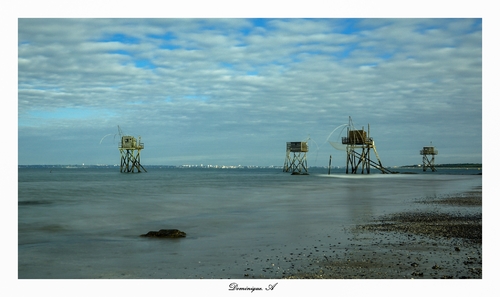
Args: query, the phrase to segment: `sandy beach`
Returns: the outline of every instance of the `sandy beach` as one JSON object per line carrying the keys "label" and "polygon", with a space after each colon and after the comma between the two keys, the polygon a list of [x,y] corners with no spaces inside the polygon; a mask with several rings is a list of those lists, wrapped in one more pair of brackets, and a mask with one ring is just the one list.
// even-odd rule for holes
{"label": "sandy beach", "polygon": [[416,201],[415,206],[421,203],[434,205],[433,211],[423,212],[418,210],[393,214],[378,218],[365,224],[358,225],[347,231],[352,235],[349,239],[350,245],[340,250],[333,245],[329,246],[330,252],[326,255],[313,257],[308,269],[298,271],[283,277],[287,279],[482,279],[482,188],[478,187],[471,191],[458,195],[429,198]]}

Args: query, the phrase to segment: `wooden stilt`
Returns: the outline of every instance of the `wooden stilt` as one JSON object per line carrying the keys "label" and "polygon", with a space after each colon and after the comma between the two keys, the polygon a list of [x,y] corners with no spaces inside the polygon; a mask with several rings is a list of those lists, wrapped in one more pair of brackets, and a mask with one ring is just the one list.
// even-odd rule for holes
{"label": "wooden stilt", "polygon": [[121,156],[120,168],[120,172],[130,173],[139,172],[143,172],[141,171],[147,172],[145,168],[141,165],[140,160],[140,151],[144,148],[144,144],[140,142],[140,136],[138,142],[135,137],[129,136],[122,136],[121,145],[120,143],[119,149]]}
{"label": "wooden stilt", "polygon": [[284,166],[283,168],[283,172],[290,172],[294,175],[300,175],[298,174],[306,175],[308,174],[307,161],[307,153],[308,149],[307,142],[287,142],[286,155]]}

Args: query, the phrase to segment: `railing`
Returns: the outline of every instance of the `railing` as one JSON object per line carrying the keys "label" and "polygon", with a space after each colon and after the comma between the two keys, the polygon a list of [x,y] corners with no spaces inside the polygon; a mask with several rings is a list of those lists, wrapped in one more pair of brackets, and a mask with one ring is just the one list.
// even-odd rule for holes
{"label": "railing", "polygon": [[438,150],[434,149],[430,150],[426,149],[422,150],[420,150],[420,155],[438,155]]}
{"label": "railing", "polygon": [[362,139],[357,137],[353,138],[347,137],[342,137],[342,144],[369,144],[373,143],[373,138],[368,138]]}
{"label": "railing", "polygon": [[129,145],[131,146],[125,146],[125,147],[120,143],[119,142],[118,148],[121,149],[144,149],[144,143],[139,143],[139,144],[135,146]]}

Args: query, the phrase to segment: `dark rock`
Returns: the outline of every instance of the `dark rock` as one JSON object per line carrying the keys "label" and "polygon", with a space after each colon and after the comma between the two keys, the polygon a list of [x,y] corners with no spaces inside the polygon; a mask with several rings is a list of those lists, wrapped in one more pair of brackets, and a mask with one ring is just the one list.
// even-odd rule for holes
{"label": "dark rock", "polygon": [[140,236],[145,237],[149,237],[168,238],[175,238],[186,237],[186,233],[176,229],[162,229],[158,231],[151,231],[146,234],[143,234]]}

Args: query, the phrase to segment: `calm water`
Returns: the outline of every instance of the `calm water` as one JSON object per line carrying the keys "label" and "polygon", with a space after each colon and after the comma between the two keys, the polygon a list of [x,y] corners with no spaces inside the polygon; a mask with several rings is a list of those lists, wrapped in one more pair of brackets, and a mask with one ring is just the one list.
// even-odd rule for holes
{"label": "calm water", "polygon": [[[341,170],[328,175],[318,169],[307,176],[294,176],[277,169],[174,169],[149,168],[147,173],[121,174],[117,168],[42,169],[20,168],[18,174],[18,278],[66,278],[165,278],[174,279],[266,277],[280,277],[279,269],[285,269],[289,263],[279,262],[280,256],[313,249],[319,244],[346,244],[346,228],[382,215],[415,207],[414,200],[465,191],[482,185],[482,177],[470,171],[453,170],[430,173],[386,175],[345,175]],[[187,237],[180,239],[155,239],[138,236],[158,229],[178,229],[187,233]]]}

